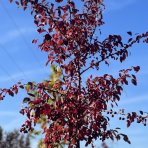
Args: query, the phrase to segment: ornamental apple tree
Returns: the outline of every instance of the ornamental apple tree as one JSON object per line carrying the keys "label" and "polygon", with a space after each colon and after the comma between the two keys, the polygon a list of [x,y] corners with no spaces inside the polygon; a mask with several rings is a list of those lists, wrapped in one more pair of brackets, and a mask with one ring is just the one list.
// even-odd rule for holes
{"label": "ornamental apple tree", "polygon": [[[34,130],[36,124],[38,124],[41,119],[46,118],[41,122],[44,136],[44,143],[48,148],[55,147],[60,143],[66,144],[70,147],[80,148],[80,141],[85,141],[86,146],[90,144],[93,146],[93,141],[97,139],[104,141],[107,139],[116,140],[123,138],[124,141],[130,143],[128,136],[119,132],[117,128],[113,129],[109,129],[110,117],[118,116],[119,120],[124,119],[128,128],[134,121],[146,125],[147,113],[140,112],[140,113],[133,112],[131,113],[127,113],[123,110],[116,111],[115,108],[120,100],[124,85],[128,85],[130,80],[132,84],[137,85],[137,82],[135,74],[140,70],[140,66],[134,66],[119,71],[118,77],[114,77],[110,74],[98,75],[99,76],[90,75],[86,81],[84,79],[84,75],[89,73],[90,70],[99,71],[100,65],[105,64],[109,66],[108,60],[114,62],[118,61],[123,62],[127,59],[129,53],[128,49],[134,44],[142,42],[148,43],[148,32],[141,34],[133,35],[131,31],[126,33],[129,38],[127,42],[123,42],[121,35],[109,35],[103,41],[99,40],[100,28],[104,23],[103,20],[103,11],[105,8],[103,0],[80,0],[78,7],[76,2],[71,0],[56,0],[52,1],[44,0],[21,0],[15,2],[17,5],[25,10],[30,9],[32,15],[38,32],[43,38],[42,43],[35,39],[31,42],[35,44],[38,43],[41,50],[47,53],[48,57],[46,64],[55,65],[56,74],[58,74],[54,82],[50,80],[39,83],[29,82],[26,84],[21,84],[20,82],[9,89],[0,89],[0,100],[4,99],[5,95],[8,94],[12,96],[18,92],[18,89],[25,89],[27,93],[27,97],[24,100],[24,108],[22,108],[20,112],[28,117],[23,125],[22,124],[21,132],[29,132]],[[14,0],[10,0],[11,3]]]}

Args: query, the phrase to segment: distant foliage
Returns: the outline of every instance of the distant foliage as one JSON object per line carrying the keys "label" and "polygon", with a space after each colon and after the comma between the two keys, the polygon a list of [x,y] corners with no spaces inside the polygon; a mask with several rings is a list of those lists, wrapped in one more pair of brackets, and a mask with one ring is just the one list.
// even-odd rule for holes
{"label": "distant foliage", "polygon": [[30,139],[28,135],[24,137],[23,134],[19,134],[21,133],[17,130],[12,131],[10,132],[4,133],[2,127],[0,127],[0,148],[31,148],[30,141]]}

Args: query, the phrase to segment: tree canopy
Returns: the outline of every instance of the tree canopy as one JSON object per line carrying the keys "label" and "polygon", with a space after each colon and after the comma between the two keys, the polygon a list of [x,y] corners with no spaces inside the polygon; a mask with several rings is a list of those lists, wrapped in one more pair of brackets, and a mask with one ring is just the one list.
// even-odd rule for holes
{"label": "tree canopy", "polygon": [[[80,147],[80,141],[84,141],[87,147],[90,143],[93,148],[93,141],[97,139],[104,141],[107,139],[116,140],[124,139],[124,141],[130,143],[128,136],[120,132],[118,128],[112,129],[109,128],[110,117],[118,116],[120,120],[125,120],[128,128],[133,122],[141,123],[145,125],[148,114],[141,111],[137,114],[134,110],[132,113],[127,113],[123,110],[116,111],[115,108],[120,100],[124,85],[128,85],[130,81],[133,85],[137,85],[137,82],[135,74],[140,70],[140,66],[132,66],[129,68],[120,70],[117,77],[115,77],[111,74],[97,75],[99,76],[90,75],[86,82],[83,76],[91,70],[95,72],[100,70],[100,66],[103,64],[110,66],[109,60],[115,62],[120,61],[121,63],[125,61],[129,55],[129,50],[134,44],[143,42],[148,43],[148,32],[134,35],[131,31],[127,32],[128,39],[125,43],[121,35],[108,35],[108,37],[103,40],[99,40],[100,31],[100,27],[104,24],[103,19],[103,12],[105,8],[103,0],[81,0],[79,7],[73,0],[57,0],[53,1],[41,0],[21,0],[15,2],[17,5],[25,10],[30,9],[33,16],[38,31],[44,39],[40,43],[36,38],[31,42],[34,44],[39,44],[40,49],[48,54],[47,65],[56,65],[52,68],[55,72],[56,77],[54,81],[50,80],[46,80],[39,83],[29,82],[26,84],[21,84],[20,82],[9,89],[0,89],[0,99],[3,100],[6,94],[13,96],[18,93],[18,89],[25,89],[27,94],[23,101],[24,105],[20,112],[28,118],[22,126],[21,131],[26,133],[34,130],[34,126],[42,119],[46,116],[45,124],[42,125],[43,131],[45,135],[44,140],[45,145],[49,148],[54,147],[59,143],[68,144],[69,147]],[[14,0],[10,0],[11,3]]]}

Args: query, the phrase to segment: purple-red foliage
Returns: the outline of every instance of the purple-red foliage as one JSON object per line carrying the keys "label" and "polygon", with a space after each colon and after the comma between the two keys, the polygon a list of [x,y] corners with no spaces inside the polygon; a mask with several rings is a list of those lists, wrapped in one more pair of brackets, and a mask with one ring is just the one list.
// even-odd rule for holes
{"label": "purple-red foliage", "polygon": [[[48,54],[48,59],[46,64],[53,64],[57,65],[61,68],[63,75],[55,83],[52,88],[48,86],[52,83],[48,81],[36,84],[30,82],[25,86],[28,96],[23,100],[26,105],[20,112],[24,115],[25,113],[28,118],[20,130],[25,132],[33,130],[33,126],[35,126],[37,122],[43,115],[47,117],[49,124],[43,127],[45,135],[44,140],[45,144],[50,147],[55,143],[59,143],[61,140],[64,143],[69,142],[69,147],[80,147],[80,141],[84,140],[86,142],[86,146],[92,144],[93,140],[98,138],[104,142],[106,139],[119,140],[122,136],[125,142],[131,143],[126,135],[119,133],[118,129],[109,129],[110,117],[119,116],[119,120],[126,120],[128,128],[134,121],[140,122],[146,125],[146,119],[148,116],[141,111],[139,116],[136,112],[129,113],[125,113],[123,109],[118,112],[114,111],[114,107],[119,103],[124,85],[128,85],[130,80],[135,85],[137,85],[136,76],[132,73],[140,71],[140,66],[133,67],[119,71],[119,77],[115,78],[109,74],[95,77],[91,75],[87,80],[84,86],[84,79],[83,75],[90,70],[99,70],[100,64],[105,64],[109,65],[108,60],[111,59],[117,61],[124,62],[129,54],[128,50],[133,44],[138,43],[141,41],[148,43],[148,32],[134,36],[133,36],[132,32],[127,32],[129,39],[127,43],[124,43],[120,35],[108,35],[108,37],[101,42],[95,35],[99,36],[99,28],[104,24],[102,11],[104,10],[104,5],[103,0],[81,0],[82,5],[81,8],[76,5],[74,1],[70,0],[57,0],[50,2],[46,0],[19,0],[21,1],[14,1],[25,10],[30,7],[31,13],[34,17],[34,22],[37,26],[37,30],[43,37],[43,42],[39,44],[39,48]],[[3,99],[6,94],[13,96],[17,93],[19,87],[23,89],[23,85],[18,84],[13,86],[11,89],[0,89],[0,98]],[[32,43],[36,44],[38,40],[34,39]],[[32,91],[37,92],[37,95],[31,94]],[[14,0],[10,0],[11,3]]]}

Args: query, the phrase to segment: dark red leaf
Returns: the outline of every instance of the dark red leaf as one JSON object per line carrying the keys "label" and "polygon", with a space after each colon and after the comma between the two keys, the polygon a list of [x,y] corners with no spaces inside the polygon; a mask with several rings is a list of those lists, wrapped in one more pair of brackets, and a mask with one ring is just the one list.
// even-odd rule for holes
{"label": "dark red leaf", "polygon": [[129,34],[131,36],[132,36],[132,32],[130,31],[126,33]]}
{"label": "dark red leaf", "polygon": [[138,72],[140,70],[140,66],[135,66],[137,67],[133,67],[135,72]]}
{"label": "dark red leaf", "polygon": [[135,85],[137,85],[137,81],[134,79],[132,79],[131,82]]}

